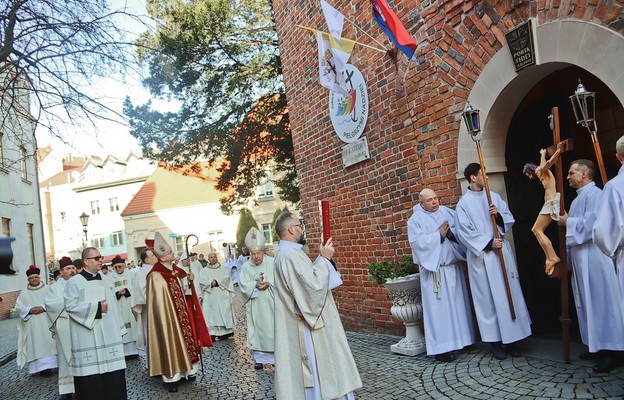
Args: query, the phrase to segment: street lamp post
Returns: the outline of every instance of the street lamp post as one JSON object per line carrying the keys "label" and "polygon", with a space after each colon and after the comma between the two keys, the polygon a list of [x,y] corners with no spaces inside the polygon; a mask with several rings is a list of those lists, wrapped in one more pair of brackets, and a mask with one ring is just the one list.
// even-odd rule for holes
{"label": "street lamp post", "polygon": [[571,101],[577,125],[580,124],[584,127],[587,128],[590,133],[594,148],[598,166],[600,171],[603,187],[607,180],[607,176],[597,134],[597,127],[595,117],[595,92],[588,92],[579,78],[579,83],[573,95],[569,96]]}
{"label": "street lamp post", "polygon": [[84,238],[84,242],[85,246],[87,245],[88,241],[87,233],[87,229],[89,217],[89,215],[84,212],[79,216],[82,226],[83,226]]}
{"label": "street lamp post", "polygon": [[[463,118],[471,138],[476,144],[480,167],[482,172],[488,204],[488,206],[492,204],[492,201],[484,162],[481,147],[481,134],[479,110],[473,108],[469,101],[463,111]],[[503,249],[499,247],[498,252],[501,265],[502,273],[512,320],[516,319],[515,309],[513,304],[507,272],[503,254]],[[500,236],[495,215],[491,215],[491,220],[493,227],[494,237],[499,240]]]}

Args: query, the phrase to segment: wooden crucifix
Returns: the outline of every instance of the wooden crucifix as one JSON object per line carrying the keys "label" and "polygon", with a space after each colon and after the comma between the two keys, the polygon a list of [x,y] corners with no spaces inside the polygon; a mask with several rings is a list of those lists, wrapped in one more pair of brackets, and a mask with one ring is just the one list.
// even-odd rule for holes
{"label": "wooden crucifix", "polygon": [[[559,251],[560,257],[560,262],[555,266],[555,270],[552,276],[558,278],[561,284],[561,315],[563,347],[563,358],[565,363],[570,363],[570,332],[569,299],[568,289],[569,287],[569,276],[567,267],[566,250],[566,230],[565,226],[558,226]],[[562,161],[559,157],[555,164],[557,190],[560,194],[560,208],[559,215],[561,216],[565,214],[564,201],[564,175]],[[552,108],[553,130],[553,143],[557,144],[561,141],[559,120],[558,107]],[[573,146],[572,139],[567,139],[563,147],[562,152],[572,151]]]}

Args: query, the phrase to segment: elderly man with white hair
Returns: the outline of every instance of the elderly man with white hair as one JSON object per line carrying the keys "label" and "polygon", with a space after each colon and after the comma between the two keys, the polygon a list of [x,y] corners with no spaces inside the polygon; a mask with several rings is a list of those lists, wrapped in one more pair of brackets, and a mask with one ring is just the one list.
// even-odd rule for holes
{"label": "elderly man with white hair", "polygon": [[245,240],[246,247],[250,250],[250,258],[244,265],[240,274],[240,287],[245,301],[247,326],[247,345],[252,351],[252,355],[256,369],[262,369],[264,364],[274,364],[274,291],[274,259],[265,254],[265,237],[257,228],[251,228],[247,234]]}
{"label": "elderly man with white hair", "polygon": [[215,253],[208,254],[208,265],[202,269],[199,279],[202,301],[202,308],[207,323],[213,339],[217,337],[221,340],[228,339],[234,335],[235,317],[233,306],[234,289],[230,273],[227,270],[218,260]]}
{"label": "elderly man with white hair", "polygon": [[414,262],[420,266],[420,278],[425,325],[427,355],[434,355],[438,361],[447,362],[455,359],[454,351],[475,343],[475,338],[470,307],[463,269],[459,262],[465,260],[465,247],[456,239],[456,215],[454,210],[441,205],[435,191],[426,187],[419,194],[420,204],[413,207],[413,213],[408,222],[408,235]]}

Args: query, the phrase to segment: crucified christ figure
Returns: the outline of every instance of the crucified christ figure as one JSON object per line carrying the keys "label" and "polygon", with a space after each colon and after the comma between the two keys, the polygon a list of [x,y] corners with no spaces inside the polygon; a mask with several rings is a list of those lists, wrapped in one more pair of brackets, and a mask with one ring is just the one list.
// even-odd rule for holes
{"label": "crucified christ figure", "polygon": [[558,221],[560,208],[560,193],[556,193],[556,183],[555,178],[550,169],[564,148],[564,142],[558,142],[556,150],[548,160],[546,160],[547,150],[542,148],[540,151],[541,158],[539,167],[532,163],[526,163],[522,172],[530,179],[539,179],[545,189],[544,204],[531,230],[536,237],[546,256],[545,267],[545,273],[549,276],[553,274],[556,265],[561,261],[555,252],[552,243],[544,231],[550,224],[552,220]]}

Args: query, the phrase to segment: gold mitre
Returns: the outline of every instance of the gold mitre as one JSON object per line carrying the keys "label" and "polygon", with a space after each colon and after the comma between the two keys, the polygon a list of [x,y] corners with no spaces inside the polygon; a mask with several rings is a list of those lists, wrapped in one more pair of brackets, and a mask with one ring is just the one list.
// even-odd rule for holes
{"label": "gold mitre", "polygon": [[174,251],[172,249],[169,244],[160,233],[161,232],[157,232],[155,233],[153,253],[158,257],[162,257]]}
{"label": "gold mitre", "polygon": [[256,228],[252,227],[248,232],[245,238],[245,244],[249,251],[260,250],[265,251],[265,239],[263,234]]}

